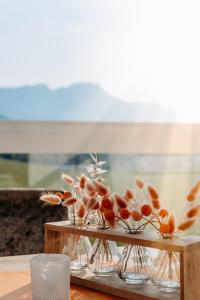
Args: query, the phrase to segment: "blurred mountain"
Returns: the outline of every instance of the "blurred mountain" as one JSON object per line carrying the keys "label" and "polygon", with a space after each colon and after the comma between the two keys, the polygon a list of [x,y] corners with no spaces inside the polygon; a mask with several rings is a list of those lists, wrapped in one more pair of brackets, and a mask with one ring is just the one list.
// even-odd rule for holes
{"label": "blurred mountain", "polygon": [[[0,114],[0,120],[5,120],[9,118],[4,115]],[[1,107],[0,109],[1,111]]]}
{"label": "blurred mountain", "polygon": [[173,112],[166,109],[155,103],[141,103],[137,102],[127,103],[122,101],[118,98],[112,96],[105,92],[99,85],[90,83],[78,83],[70,86],[53,90],[49,89],[46,85],[23,86],[14,88],[0,88],[0,119],[6,118],[20,120],[51,120],[84,121],[91,121],[146,122],[173,122]]}

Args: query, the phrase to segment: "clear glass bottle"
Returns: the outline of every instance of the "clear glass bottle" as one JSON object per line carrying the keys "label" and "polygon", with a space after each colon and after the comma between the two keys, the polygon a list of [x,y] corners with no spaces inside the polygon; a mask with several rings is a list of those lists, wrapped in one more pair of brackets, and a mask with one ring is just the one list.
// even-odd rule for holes
{"label": "clear glass bottle", "polygon": [[120,254],[117,246],[115,242],[113,241],[109,241],[102,239],[96,239],[93,245],[91,253],[88,262],[88,266],[93,273],[98,276],[107,276],[112,275],[116,272],[117,268],[117,264],[120,258]]}
{"label": "clear glass bottle", "polygon": [[85,236],[71,235],[69,235],[66,240],[62,253],[70,256],[71,260],[70,269],[72,271],[80,271],[86,268],[90,253],[92,248],[91,243],[89,238]]}
{"label": "clear glass bottle", "polygon": [[151,261],[150,256],[146,247],[136,245],[132,244],[129,244],[124,247],[122,254],[121,260],[119,261],[118,266],[117,272],[119,277],[124,281],[130,284],[142,284],[146,282],[150,279],[151,269]]}
{"label": "clear glass bottle", "polygon": [[169,292],[179,291],[180,285],[180,255],[179,253],[165,250],[160,250],[157,256],[154,260],[154,270],[152,274],[151,279],[154,285],[159,289]]}

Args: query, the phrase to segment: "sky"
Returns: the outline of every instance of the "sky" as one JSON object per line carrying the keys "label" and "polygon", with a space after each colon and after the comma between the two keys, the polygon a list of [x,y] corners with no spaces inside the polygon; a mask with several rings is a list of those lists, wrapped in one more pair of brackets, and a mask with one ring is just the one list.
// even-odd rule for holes
{"label": "sky", "polygon": [[174,109],[179,116],[192,121],[200,120],[198,109],[200,105],[200,40],[199,36],[200,24],[200,2],[195,0],[72,0],[0,0],[0,87],[7,87],[45,83],[52,88],[69,85],[76,82],[91,82],[98,83],[110,94],[118,97],[125,101],[157,102],[163,106]]}

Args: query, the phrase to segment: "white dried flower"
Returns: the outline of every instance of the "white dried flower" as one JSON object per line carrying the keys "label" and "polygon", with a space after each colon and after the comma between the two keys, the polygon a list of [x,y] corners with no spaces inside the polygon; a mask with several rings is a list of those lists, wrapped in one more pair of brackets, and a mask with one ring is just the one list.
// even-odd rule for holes
{"label": "white dried flower", "polygon": [[74,183],[74,179],[70,176],[66,174],[62,173],[64,174],[61,174],[61,177],[65,183],[69,185],[73,185]]}

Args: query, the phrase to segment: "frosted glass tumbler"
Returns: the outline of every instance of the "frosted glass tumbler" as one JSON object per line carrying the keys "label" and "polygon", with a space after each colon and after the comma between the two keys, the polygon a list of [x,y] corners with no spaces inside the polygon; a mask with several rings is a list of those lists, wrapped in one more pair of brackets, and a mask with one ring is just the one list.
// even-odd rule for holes
{"label": "frosted glass tumbler", "polygon": [[60,254],[42,254],[36,256],[32,258],[30,265],[31,269],[32,298],[32,300],[69,300],[70,280],[70,259],[68,256]]}

